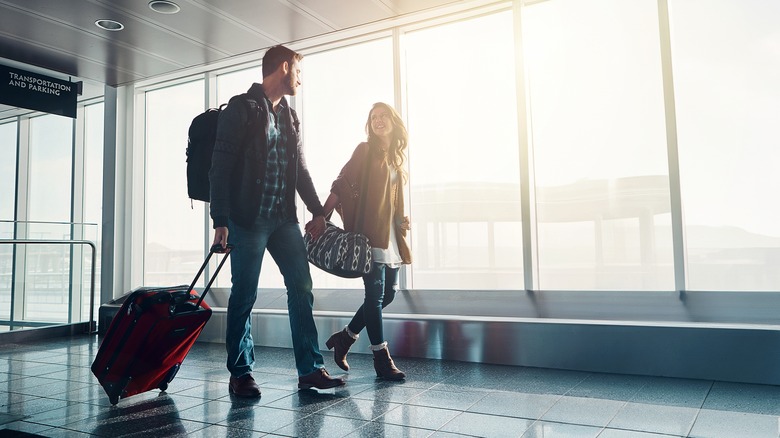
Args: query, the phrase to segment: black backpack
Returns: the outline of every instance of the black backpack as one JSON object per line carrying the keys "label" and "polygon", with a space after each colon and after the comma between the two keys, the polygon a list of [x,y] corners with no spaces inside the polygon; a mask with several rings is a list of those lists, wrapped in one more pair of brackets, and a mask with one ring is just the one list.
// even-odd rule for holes
{"label": "black backpack", "polygon": [[[188,195],[191,200],[210,201],[210,192],[209,171],[211,167],[213,150],[216,137],[217,125],[219,115],[227,104],[223,104],[216,108],[208,109],[194,118],[189,128],[188,135],[188,145],[186,151],[187,161],[187,167],[186,171]],[[260,115],[262,108],[255,99],[246,94],[241,94],[230,99],[240,98],[246,103],[249,116],[245,136],[252,132],[255,122],[261,119]],[[300,136],[300,123],[295,111],[291,109],[294,130],[296,135]]]}
{"label": "black backpack", "polygon": [[[192,199],[206,202],[210,202],[210,184],[208,176],[212,161],[212,156],[216,135],[218,119],[220,114],[227,104],[223,104],[216,108],[211,108],[196,116],[192,121],[188,131],[188,143],[186,151],[186,171],[188,196]],[[251,132],[250,128],[259,117],[260,113],[260,107],[254,99],[245,94],[233,97],[242,99],[247,105],[249,116],[246,133]]]}

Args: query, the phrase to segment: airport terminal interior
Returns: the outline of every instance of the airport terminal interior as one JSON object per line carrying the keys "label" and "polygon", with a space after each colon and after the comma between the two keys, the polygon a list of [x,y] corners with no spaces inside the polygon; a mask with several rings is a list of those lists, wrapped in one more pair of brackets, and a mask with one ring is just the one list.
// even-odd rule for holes
{"label": "airport terminal interior", "polygon": [[[0,315],[0,437],[560,437],[639,438],[780,438],[780,183],[777,118],[780,113],[780,3],[757,0],[97,0],[72,2],[0,0]],[[318,197],[324,202],[339,171],[365,137],[372,104],[383,101],[397,110],[409,135],[403,195],[412,263],[400,267],[396,299],[384,309],[384,333],[392,358],[407,378],[393,382],[377,378],[366,332],[349,350],[350,371],[341,371],[325,341],[344,327],[365,298],[362,279],[337,277],[311,265],[315,322],[326,369],[347,384],[324,390],[298,388],[284,278],[270,256],[264,259],[251,324],[257,361],[253,374],[263,394],[257,399],[229,394],[225,339],[231,283],[231,257],[218,254],[205,262],[214,236],[208,203],[190,198],[187,189],[188,128],[196,116],[263,81],[262,54],[280,44],[302,54],[299,91],[286,99],[299,116],[303,151]],[[138,289],[190,285],[213,312],[168,387],[111,400],[91,369],[110,325],[130,293]],[[301,228],[313,217],[298,197],[296,209]]]}

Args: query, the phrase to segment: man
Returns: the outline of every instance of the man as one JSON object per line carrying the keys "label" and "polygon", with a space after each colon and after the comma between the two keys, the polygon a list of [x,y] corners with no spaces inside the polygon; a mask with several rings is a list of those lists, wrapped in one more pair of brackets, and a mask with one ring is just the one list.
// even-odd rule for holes
{"label": "man", "polygon": [[232,285],[228,306],[226,335],[227,367],[231,374],[229,392],[242,397],[259,397],[261,392],[251,373],[255,364],[253,339],[251,333],[251,313],[255,300],[263,255],[266,248],[280,269],[287,288],[287,304],[300,389],[316,388],[323,389],[344,385],[344,379],[331,377],[323,366],[323,358],[318,347],[318,336],[312,313],[313,304],[312,283],[305,247],[296,212],[295,195],[297,191],[314,218],[305,230],[319,235],[325,228],[322,206],[305,163],[300,136],[297,131],[297,117],[284,96],[295,95],[300,85],[302,55],[282,46],[274,46],[265,53],[262,64],[263,84],[253,83],[247,95],[233,98],[220,115],[210,173],[210,212],[215,232],[214,243],[224,247],[229,241],[234,247],[231,257]]}

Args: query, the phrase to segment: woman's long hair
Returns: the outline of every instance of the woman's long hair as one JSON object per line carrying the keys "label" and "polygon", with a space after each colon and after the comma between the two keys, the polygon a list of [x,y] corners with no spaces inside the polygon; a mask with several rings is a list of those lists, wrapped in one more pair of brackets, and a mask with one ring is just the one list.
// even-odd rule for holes
{"label": "woman's long hair", "polygon": [[365,128],[368,136],[368,143],[373,146],[377,146],[380,142],[379,138],[375,135],[371,127],[371,113],[376,109],[381,108],[386,109],[391,116],[392,129],[390,145],[389,145],[387,158],[389,163],[397,170],[402,177],[405,184],[408,176],[404,166],[406,158],[406,149],[408,145],[408,133],[403,121],[397,111],[391,106],[382,102],[376,102],[372,107],[369,113]]}

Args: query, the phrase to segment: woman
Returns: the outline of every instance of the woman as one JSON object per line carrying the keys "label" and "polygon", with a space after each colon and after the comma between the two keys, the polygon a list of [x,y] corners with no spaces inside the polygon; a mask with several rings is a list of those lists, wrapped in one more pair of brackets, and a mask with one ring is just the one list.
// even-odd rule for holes
{"label": "woman", "polygon": [[405,236],[410,228],[409,218],[404,215],[403,187],[407,176],[403,167],[408,136],[407,131],[398,113],[389,105],[381,102],[373,105],[366,123],[368,141],[359,144],[332,185],[331,192],[324,206],[325,213],[329,213],[336,209],[341,215],[345,230],[360,232],[368,238],[372,248],[373,265],[371,271],[362,277],[365,287],[364,302],[344,329],[333,334],[326,343],[327,349],[334,349],[334,359],[337,365],[345,371],[350,370],[345,356],[365,326],[370,342],[377,376],[389,380],[402,380],[406,375],[396,367],[390,355],[383,331],[382,309],[392,302],[396,294],[399,269],[401,265],[411,263],[411,253]]}

